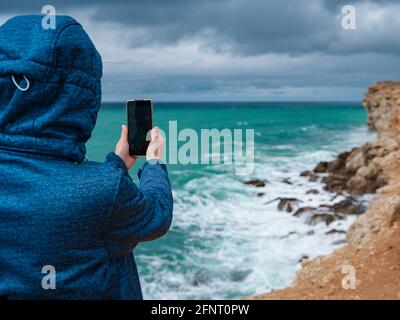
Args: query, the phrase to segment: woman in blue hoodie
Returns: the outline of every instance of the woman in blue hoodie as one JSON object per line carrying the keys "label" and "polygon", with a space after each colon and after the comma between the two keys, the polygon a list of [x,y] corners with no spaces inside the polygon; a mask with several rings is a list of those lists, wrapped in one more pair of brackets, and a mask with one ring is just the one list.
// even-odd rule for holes
{"label": "woman in blue hoodie", "polygon": [[152,130],[152,140],[147,153],[147,161],[139,173],[140,183],[137,188],[127,172],[135,161],[128,154],[127,130],[124,125],[115,151],[108,154],[105,163],[85,161],[85,144],[91,135],[100,106],[102,66],[101,57],[80,24],[70,17],[56,16],[56,29],[42,29],[42,16],[18,16],[7,21],[0,29],[0,297],[4,299],[142,299],[138,275],[132,250],[140,242],[156,239],[166,233],[171,224],[173,205],[170,183],[165,165],[159,162],[164,142],[157,128]]}

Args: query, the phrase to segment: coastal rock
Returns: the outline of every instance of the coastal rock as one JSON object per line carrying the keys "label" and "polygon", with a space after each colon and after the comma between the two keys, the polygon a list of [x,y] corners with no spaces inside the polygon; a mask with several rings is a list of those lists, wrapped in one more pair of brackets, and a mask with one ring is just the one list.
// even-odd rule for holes
{"label": "coastal rock", "polygon": [[249,185],[251,185],[257,187],[265,187],[267,182],[267,180],[253,179],[251,180],[245,181],[244,184]]}
{"label": "coastal rock", "polygon": [[358,215],[363,213],[367,209],[362,204],[357,202],[354,198],[350,197],[347,198],[332,205],[321,205],[320,207],[326,208],[335,213],[335,215],[339,216],[343,215],[356,214]]}
{"label": "coastal rock", "polygon": [[318,181],[319,177],[318,175],[310,171],[304,171],[300,173],[300,176],[303,177],[308,177],[310,182],[314,182]]}
{"label": "coastal rock", "polygon": [[330,163],[323,161],[322,161],[317,164],[317,165],[313,170],[314,173],[323,173],[327,172],[328,168],[328,164]]}
{"label": "coastal rock", "polygon": [[355,195],[360,195],[366,193],[368,189],[369,184],[366,178],[361,176],[355,176],[351,178],[346,185],[348,190],[349,190],[350,194]]}
{"label": "coastal rock", "polygon": [[[349,193],[353,195],[361,195],[367,193],[375,193],[377,189],[382,187],[387,183],[383,175],[376,175],[369,178],[363,175],[356,175],[349,180],[347,184],[347,188]],[[368,172],[367,168],[364,172]],[[359,168],[362,169],[364,168]]]}
{"label": "coastal rock", "polygon": [[316,208],[314,207],[302,207],[298,209],[297,209],[295,213],[292,215],[295,217],[300,217],[304,214],[306,213],[309,214],[317,214],[318,212]]}
{"label": "coastal rock", "polygon": [[305,223],[311,225],[315,225],[322,222],[328,225],[334,221],[340,219],[342,219],[342,215],[335,213],[332,209],[333,206],[323,205],[318,208],[312,207],[303,207],[298,209],[293,215],[295,217],[301,217],[305,216]]}
{"label": "coastal rock", "polygon": [[333,229],[332,229],[324,233],[327,235],[338,234],[344,234],[347,232],[343,230]]}
{"label": "coastal rock", "polygon": [[360,148],[367,163],[375,158],[378,158],[383,157],[392,152],[398,149],[399,147],[398,141],[394,140],[394,139],[383,136],[384,137],[379,137],[365,144]]}
{"label": "coastal rock", "polygon": [[356,175],[357,176],[363,177],[367,179],[368,180],[372,180],[376,178],[379,173],[379,171],[376,166],[372,163],[370,163],[370,164],[366,166],[362,166],[357,170]]}
{"label": "coastal rock", "polygon": [[322,179],[322,181],[325,185],[324,189],[331,192],[335,192],[340,194],[344,191],[347,190],[347,183],[349,179],[349,176],[347,175],[332,173]]}
{"label": "coastal rock", "polygon": [[353,195],[359,195],[367,193],[374,193],[378,189],[384,186],[387,182],[382,172],[380,163],[383,158],[395,151],[399,149],[399,144],[394,140],[386,137],[376,139],[366,144],[359,148],[355,148],[350,152],[341,153],[334,161],[328,162],[327,167],[327,171],[328,175],[323,177],[321,181],[325,184],[325,190],[341,194],[347,192]]}
{"label": "coastal rock", "polygon": [[294,209],[294,208],[302,201],[295,198],[280,198],[279,201],[278,206],[277,206],[280,211],[292,212]]}
{"label": "coastal rock", "polygon": [[310,259],[308,255],[303,255],[299,258],[298,263],[303,263],[308,260]]}
{"label": "coastal rock", "polygon": [[283,211],[289,212],[289,213],[293,211],[295,207],[297,207],[300,202],[302,202],[302,201],[296,198],[283,198],[279,197],[265,203],[265,205],[275,202],[275,201],[279,201],[277,206],[278,210]]}
{"label": "coastal rock", "polygon": [[351,152],[343,152],[338,155],[336,159],[330,162],[328,162],[328,172],[334,173],[337,172],[345,172],[346,162]]}
{"label": "coastal rock", "polygon": [[360,167],[364,166],[366,162],[365,161],[364,155],[361,149],[357,148],[358,149],[354,149],[350,154],[346,162],[345,167],[346,171],[349,172],[356,172]]}
{"label": "coastal rock", "polygon": [[332,214],[322,213],[312,214],[308,219],[307,217],[306,223],[310,225],[315,225],[319,223],[323,222],[327,225],[328,225],[337,219]]}
{"label": "coastal rock", "polygon": [[295,217],[305,217],[305,223],[312,225],[323,222],[328,225],[334,221],[342,219],[346,217],[346,215],[359,215],[365,212],[366,208],[364,205],[357,203],[350,199],[346,199],[344,200],[332,205],[321,205],[317,208],[313,207],[302,207],[296,210],[296,212],[292,215]]}
{"label": "coastal rock", "polygon": [[290,178],[284,178],[283,180],[282,178],[282,183],[289,184],[290,185],[294,184],[290,181]]}
{"label": "coastal rock", "polygon": [[319,194],[319,191],[316,189],[309,189],[311,190],[307,190],[306,192],[307,196],[309,194]]}

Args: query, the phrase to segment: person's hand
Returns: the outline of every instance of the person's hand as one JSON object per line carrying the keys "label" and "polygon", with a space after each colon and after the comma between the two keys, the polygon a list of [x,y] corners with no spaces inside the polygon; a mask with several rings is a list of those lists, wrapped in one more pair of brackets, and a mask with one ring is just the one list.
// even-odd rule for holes
{"label": "person's hand", "polygon": [[128,170],[133,166],[137,159],[137,157],[133,157],[129,155],[128,131],[128,129],[126,125],[122,125],[120,138],[115,148],[115,154],[117,154],[124,162]]}
{"label": "person's hand", "polygon": [[161,160],[163,155],[164,147],[165,142],[163,136],[162,136],[158,127],[154,127],[151,131],[151,140],[146,152],[146,157],[147,161],[152,160]]}

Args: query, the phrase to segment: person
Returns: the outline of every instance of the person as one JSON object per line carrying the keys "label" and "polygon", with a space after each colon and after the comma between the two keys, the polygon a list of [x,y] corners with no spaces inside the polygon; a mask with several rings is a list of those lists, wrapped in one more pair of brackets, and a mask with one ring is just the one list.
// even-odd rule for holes
{"label": "person", "polygon": [[151,131],[151,142],[147,150],[147,161],[139,172],[140,183],[137,188],[128,172],[136,160],[129,156],[126,125],[122,127],[120,137],[114,152],[109,153],[103,163],[85,160],[85,145],[94,127],[101,100],[102,61],[100,55],[81,25],[69,16],[56,16],[56,29],[42,29],[42,16],[16,16],[0,27],[0,299],[142,299],[141,288],[132,250],[141,242],[160,238],[170,227],[173,209],[173,200],[166,167],[161,161],[165,141],[157,127]]}

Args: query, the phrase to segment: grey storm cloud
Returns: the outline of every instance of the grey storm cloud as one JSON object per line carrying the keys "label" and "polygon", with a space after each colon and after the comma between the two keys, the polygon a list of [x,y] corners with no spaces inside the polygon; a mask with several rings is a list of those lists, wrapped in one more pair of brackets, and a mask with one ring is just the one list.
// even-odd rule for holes
{"label": "grey storm cloud", "polygon": [[[278,53],[301,54],[309,52],[349,53],[364,51],[400,53],[400,45],[396,38],[398,30],[394,30],[391,21],[381,21],[387,25],[388,32],[383,33],[366,32],[362,29],[347,41],[342,41],[343,31],[337,18],[340,13],[340,8],[345,4],[352,4],[356,7],[361,4],[372,3],[383,6],[398,3],[394,0],[377,0],[369,1],[355,0],[349,1],[335,0],[267,0],[204,0],[200,1],[178,0],[148,0],[144,1],[120,0],[109,1],[95,0],[81,1],[77,0],[49,2],[59,10],[68,9],[93,8],[91,19],[96,21],[117,23],[128,32],[129,28],[135,27],[141,29],[141,34],[132,36],[126,45],[134,47],[173,44],[183,39],[201,38],[205,46],[213,50],[230,50],[233,54],[254,55],[273,52]],[[18,1],[1,1],[0,12],[17,12],[36,11],[47,1],[22,0]],[[354,46],[354,38],[359,46]]]}
{"label": "grey storm cloud", "polygon": [[[397,79],[400,72],[400,42],[397,37],[400,30],[400,4],[398,0],[195,0],[64,0],[28,0],[8,1],[0,0],[0,16],[10,16],[15,14],[40,13],[42,6],[50,4],[55,6],[58,14],[70,14],[81,19],[84,12],[83,23],[101,50],[105,61],[104,92],[105,100],[117,100],[131,97],[132,92],[161,99],[251,99],[273,99],[298,94],[302,89],[313,94],[306,99],[360,99],[367,86],[376,81]],[[357,14],[357,30],[347,31],[342,29],[340,21],[342,5],[354,4]],[[198,44],[200,49],[194,53],[190,47],[192,43]],[[109,25],[114,33],[106,33]],[[182,43],[190,43],[185,48]]]}

